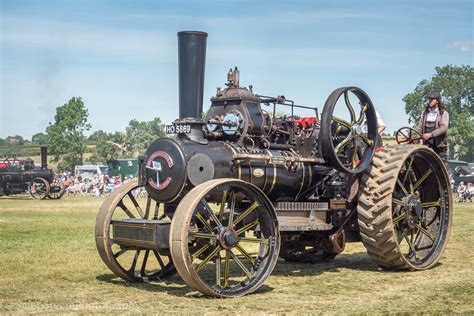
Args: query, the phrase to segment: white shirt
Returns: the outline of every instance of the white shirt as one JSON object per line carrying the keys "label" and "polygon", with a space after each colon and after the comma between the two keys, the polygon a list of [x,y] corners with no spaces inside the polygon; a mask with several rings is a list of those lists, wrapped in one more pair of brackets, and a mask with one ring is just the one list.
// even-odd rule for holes
{"label": "white shirt", "polygon": [[438,108],[435,108],[434,110],[431,108],[430,108],[426,118],[426,122],[435,122],[437,118],[439,113]]}
{"label": "white shirt", "polygon": [[[376,111],[377,127],[377,128],[381,126],[385,126],[385,124],[380,115],[378,111]],[[362,129],[364,133],[368,133],[367,119],[365,115],[364,117],[364,120],[362,124]]]}

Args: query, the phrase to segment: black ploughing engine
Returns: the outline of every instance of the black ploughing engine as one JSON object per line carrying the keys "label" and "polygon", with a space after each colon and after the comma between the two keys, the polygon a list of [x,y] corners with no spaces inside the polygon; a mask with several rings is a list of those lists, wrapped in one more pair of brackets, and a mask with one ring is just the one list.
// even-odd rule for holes
{"label": "black ploughing engine", "polygon": [[27,192],[35,199],[59,199],[65,194],[65,186],[61,179],[56,178],[52,170],[47,168],[47,147],[40,147],[41,153],[41,165],[36,167],[33,160],[29,158],[25,159],[7,158],[0,160],[0,196],[6,196],[20,194]]}

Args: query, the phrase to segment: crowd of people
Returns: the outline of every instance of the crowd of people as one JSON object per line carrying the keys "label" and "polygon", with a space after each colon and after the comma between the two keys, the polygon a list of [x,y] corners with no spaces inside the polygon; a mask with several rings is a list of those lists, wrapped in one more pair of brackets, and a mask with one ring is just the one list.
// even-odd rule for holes
{"label": "crowd of people", "polygon": [[470,182],[466,184],[463,184],[465,183],[461,181],[458,186],[457,188],[457,192],[459,200],[459,202],[472,202],[472,198],[474,195],[474,186]]}
{"label": "crowd of people", "polygon": [[132,179],[132,176],[122,179],[120,175],[110,177],[106,175],[85,176],[81,174],[74,175],[70,172],[62,172],[56,176],[64,182],[66,189],[66,195],[71,196],[89,196],[99,197],[108,195],[114,190]]}

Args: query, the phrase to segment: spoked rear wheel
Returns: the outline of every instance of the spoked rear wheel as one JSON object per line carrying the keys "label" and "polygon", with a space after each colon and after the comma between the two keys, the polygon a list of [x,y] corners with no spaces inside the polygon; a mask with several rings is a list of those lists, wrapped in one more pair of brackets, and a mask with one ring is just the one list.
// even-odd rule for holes
{"label": "spoked rear wheel", "polygon": [[145,249],[139,249],[116,244],[113,239],[113,226],[112,221],[116,220],[143,219],[161,219],[165,216],[160,214],[159,204],[155,202],[150,198],[139,198],[136,194],[136,190],[140,188],[136,179],[125,183],[111,193],[104,202],[99,211],[96,221],[96,246],[103,261],[112,272],[118,276],[128,281],[135,282],[146,282],[161,279],[165,279],[176,272],[169,254],[160,254],[157,250]]}
{"label": "spoked rear wheel", "polygon": [[384,268],[420,270],[431,268],[438,262],[446,246],[452,221],[452,200],[448,175],[443,163],[434,151],[425,146],[419,145],[389,147],[376,154],[372,165],[362,177],[358,208],[358,220],[362,241],[372,259]]}
{"label": "spoked rear wheel", "polygon": [[51,182],[50,187],[50,192],[48,196],[51,199],[59,199],[64,195],[65,191],[65,185],[63,181],[60,179],[56,178]]}
{"label": "spoked rear wheel", "polygon": [[179,274],[189,286],[207,295],[221,297],[231,297],[240,296],[253,292],[259,288],[271,273],[277,261],[280,242],[280,237],[276,215],[272,205],[263,193],[253,185],[240,180],[228,179],[217,179],[208,181],[199,185],[192,190],[181,200],[174,214],[171,226],[171,254]]}

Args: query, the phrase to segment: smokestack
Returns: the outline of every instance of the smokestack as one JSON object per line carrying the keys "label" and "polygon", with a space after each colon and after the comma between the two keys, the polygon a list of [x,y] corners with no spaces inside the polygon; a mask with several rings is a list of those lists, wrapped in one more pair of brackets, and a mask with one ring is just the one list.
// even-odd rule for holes
{"label": "smokestack", "polygon": [[47,147],[42,146],[41,148],[40,146],[41,154],[41,168],[46,169],[47,167]]}
{"label": "smokestack", "polygon": [[207,33],[198,31],[183,31],[178,33],[178,57],[179,79],[179,118],[184,118],[188,117],[197,118],[201,118],[203,105],[203,96],[205,72],[205,59],[206,53]]}

